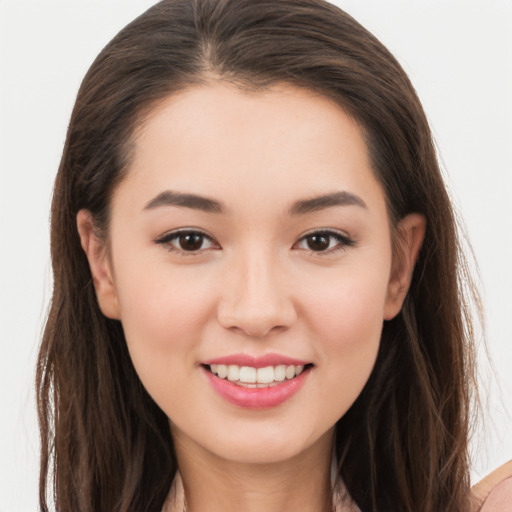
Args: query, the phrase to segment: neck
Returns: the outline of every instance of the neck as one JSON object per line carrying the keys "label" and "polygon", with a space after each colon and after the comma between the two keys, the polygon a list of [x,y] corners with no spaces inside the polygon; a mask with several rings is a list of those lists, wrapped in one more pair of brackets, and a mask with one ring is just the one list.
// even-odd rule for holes
{"label": "neck", "polygon": [[330,512],[332,508],[330,473],[330,464],[332,448],[332,434],[330,430],[312,446],[299,454],[285,461],[255,464],[226,460],[196,445],[192,447],[181,439],[179,433],[174,432],[174,440],[187,503],[188,512],[237,512],[241,510],[248,512],[295,512],[299,510],[307,510],[313,512]]}

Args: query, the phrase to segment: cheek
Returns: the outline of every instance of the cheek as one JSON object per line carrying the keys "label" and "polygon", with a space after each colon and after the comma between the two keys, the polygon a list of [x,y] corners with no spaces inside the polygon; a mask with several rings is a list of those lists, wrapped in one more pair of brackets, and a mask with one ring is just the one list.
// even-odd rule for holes
{"label": "cheek", "polygon": [[360,288],[352,290],[348,288],[339,293],[336,301],[329,304],[324,304],[323,312],[318,318],[322,320],[324,325],[330,327],[324,331],[324,340],[330,351],[342,350],[352,353],[364,352],[364,348],[368,345],[372,346],[379,341],[383,318],[384,295],[380,296],[376,293],[364,294]]}
{"label": "cheek", "polygon": [[316,329],[322,333],[319,342],[331,351],[342,350],[356,351],[362,349],[364,345],[368,343],[372,344],[379,339],[383,321],[387,290],[387,273],[385,269],[381,272],[366,267],[359,272],[353,269],[344,276],[323,281],[323,285],[309,286],[308,305],[304,308],[308,315],[310,321],[316,325]]}
{"label": "cheek", "polygon": [[340,281],[344,285],[322,290],[318,288],[311,296],[308,309],[311,325],[313,325],[322,367],[325,385],[321,391],[323,404],[330,404],[331,419],[335,421],[345,413],[357,398],[365,385],[373,369],[379,348],[383,322],[383,313],[387,288],[386,282],[379,273],[355,274],[351,277]]}
{"label": "cheek", "polygon": [[[156,394],[152,388],[170,380],[181,378],[195,363],[195,351],[200,339],[199,332],[207,318],[211,301],[205,294],[205,288],[200,279],[194,279],[185,272],[176,273],[170,277],[168,269],[155,266],[141,272],[139,267],[129,264],[125,266],[118,264],[119,269],[127,268],[127,272],[119,276],[117,289],[121,314],[121,320],[129,352],[140,379],[151,394]],[[137,268],[137,277],[130,269]]]}

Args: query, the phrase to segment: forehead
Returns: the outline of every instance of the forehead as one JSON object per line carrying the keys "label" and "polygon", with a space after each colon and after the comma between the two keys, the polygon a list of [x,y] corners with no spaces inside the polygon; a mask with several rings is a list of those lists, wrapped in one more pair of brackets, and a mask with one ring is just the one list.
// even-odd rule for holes
{"label": "forehead", "polygon": [[131,185],[138,196],[144,195],[148,198],[169,189],[225,198],[257,203],[257,199],[282,203],[296,196],[314,195],[341,189],[361,194],[383,196],[382,191],[373,174],[361,128],[342,108],[332,101],[311,91],[287,85],[279,85],[263,91],[249,92],[224,83],[215,83],[185,90],[162,101],[153,109],[135,133],[132,164],[120,189]]}

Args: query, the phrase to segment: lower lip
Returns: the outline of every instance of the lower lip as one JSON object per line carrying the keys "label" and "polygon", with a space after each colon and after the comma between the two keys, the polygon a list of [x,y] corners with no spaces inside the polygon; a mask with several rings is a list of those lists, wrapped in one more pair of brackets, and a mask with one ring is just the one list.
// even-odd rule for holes
{"label": "lower lip", "polygon": [[216,392],[229,402],[240,407],[252,409],[264,409],[278,406],[293,396],[301,388],[309,374],[310,368],[308,367],[298,376],[292,379],[283,381],[273,386],[261,388],[250,388],[238,385],[225,379],[221,379],[205,368],[203,369],[211,385]]}

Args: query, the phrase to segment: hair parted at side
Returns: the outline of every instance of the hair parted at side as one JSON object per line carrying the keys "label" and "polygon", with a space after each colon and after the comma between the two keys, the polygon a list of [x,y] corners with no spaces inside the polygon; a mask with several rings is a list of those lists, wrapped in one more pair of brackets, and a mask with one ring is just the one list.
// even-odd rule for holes
{"label": "hair parted at side", "polygon": [[51,214],[51,249],[54,278],[53,297],[40,351],[37,370],[38,407],[42,444],[40,483],[40,508],[48,511],[48,499],[55,500],[57,510],[79,512],[160,511],[177,468],[167,417],[145,391],[130,361],[121,324],[102,315],[98,306],[87,260],[81,247],[76,225],[76,213],[84,207],[92,213],[99,233],[108,236],[110,198],[130,166],[132,134],[159,101],[185,88],[224,80],[244,89],[260,90],[282,82],[310,89],[333,100],[358,121],[364,132],[374,172],[385,192],[392,225],[411,211],[426,216],[427,230],[410,289],[401,313],[385,324],[375,369],[358,400],[337,424],[336,437],[339,470],[351,496],[363,511],[467,511],[468,488],[468,436],[474,375],[473,333],[468,304],[478,300],[461,253],[453,211],[441,176],[428,123],[414,89],[397,61],[374,36],[343,11],[321,0],[163,0],[128,25],[100,53],[84,78],[74,107],[54,191]]}

